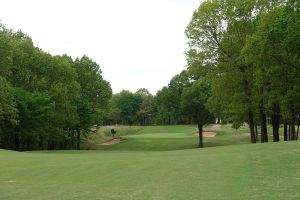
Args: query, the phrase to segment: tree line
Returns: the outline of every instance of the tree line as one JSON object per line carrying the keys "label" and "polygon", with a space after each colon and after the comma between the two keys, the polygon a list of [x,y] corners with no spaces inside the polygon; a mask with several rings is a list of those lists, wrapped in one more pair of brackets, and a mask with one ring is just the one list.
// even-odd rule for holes
{"label": "tree line", "polygon": [[[267,120],[271,122],[274,143],[280,140],[279,129],[282,124],[284,128],[284,140],[298,140],[300,105],[300,47],[300,2],[296,0],[283,1],[279,0],[266,1],[262,0],[247,0],[243,1],[235,0],[210,0],[201,4],[198,10],[194,12],[193,16],[186,30],[186,34],[189,40],[189,48],[187,52],[187,57],[189,69],[196,80],[205,78],[210,82],[211,94],[206,104],[207,108],[216,116],[228,121],[232,121],[237,129],[246,121],[249,125],[252,142],[269,142]],[[258,124],[260,128],[260,139],[258,135]]]}
{"label": "tree line", "polygon": [[101,76],[101,71],[98,64],[86,56],[73,60],[69,55],[55,56],[51,55],[43,51],[34,45],[31,38],[20,31],[16,32],[5,28],[4,25],[0,25],[0,148],[16,150],[71,149],[80,149],[80,144],[81,136],[88,133],[93,126],[100,125],[104,118],[112,92],[110,84]]}

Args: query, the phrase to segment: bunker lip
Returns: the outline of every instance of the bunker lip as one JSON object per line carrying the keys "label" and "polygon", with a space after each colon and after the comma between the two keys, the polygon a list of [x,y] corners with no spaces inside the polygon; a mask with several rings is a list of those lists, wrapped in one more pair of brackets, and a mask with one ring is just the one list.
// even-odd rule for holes
{"label": "bunker lip", "polygon": [[121,142],[121,138],[119,137],[115,137],[117,138],[113,138],[101,144],[98,144],[102,146],[107,146],[117,144]]}
{"label": "bunker lip", "polygon": [[[207,131],[203,131],[203,137],[205,137],[210,138],[215,137],[216,133],[217,132]],[[197,135],[200,133],[196,132],[194,134],[195,136],[199,136]]]}

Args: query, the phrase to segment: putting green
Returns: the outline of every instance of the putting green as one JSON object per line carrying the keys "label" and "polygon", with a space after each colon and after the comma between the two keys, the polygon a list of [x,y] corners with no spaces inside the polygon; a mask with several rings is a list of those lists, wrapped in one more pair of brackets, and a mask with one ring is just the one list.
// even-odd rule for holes
{"label": "putting green", "polygon": [[131,135],[126,136],[126,138],[186,138],[195,137],[191,134],[181,133],[147,133],[147,134]]}

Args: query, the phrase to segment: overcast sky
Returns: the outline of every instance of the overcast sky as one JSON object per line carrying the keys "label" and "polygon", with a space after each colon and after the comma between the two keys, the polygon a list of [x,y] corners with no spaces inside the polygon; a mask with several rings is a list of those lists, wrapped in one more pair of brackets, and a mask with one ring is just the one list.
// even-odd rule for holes
{"label": "overcast sky", "polygon": [[174,75],[181,72],[186,65],[184,52],[187,47],[184,32],[193,12],[200,4],[202,0],[25,0],[0,0],[0,20],[6,27],[16,30],[20,29],[32,37],[34,43],[43,50],[55,55],[68,54],[74,58],[87,55],[99,64],[103,72],[103,77],[110,82],[114,93],[120,92],[123,88],[134,92],[140,88],[146,88],[153,94],[167,84]]}

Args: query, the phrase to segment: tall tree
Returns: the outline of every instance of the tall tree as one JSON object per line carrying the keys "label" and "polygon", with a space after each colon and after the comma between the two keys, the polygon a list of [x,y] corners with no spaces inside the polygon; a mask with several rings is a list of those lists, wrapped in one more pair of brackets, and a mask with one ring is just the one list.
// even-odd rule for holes
{"label": "tall tree", "polygon": [[255,86],[259,92],[261,88],[264,88],[264,92],[259,96],[260,101],[264,100],[264,104],[262,104],[271,116],[273,128],[273,141],[279,141],[279,131],[280,119],[282,119],[285,125],[284,140],[287,140],[287,125],[289,122],[291,129],[291,138],[292,140],[296,139],[295,129],[296,113],[299,112],[299,108],[297,99],[299,99],[299,81],[297,62],[299,63],[297,52],[294,47],[298,40],[296,38],[300,36],[297,30],[299,23],[299,12],[297,12],[297,5],[291,1],[285,5],[274,8],[267,13],[260,14],[255,33],[249,38],[245,47],[244,48],[244,52],[247,62],[251,63],[255,68]]}
{"label": "tall tree", "polygon": [[84,56],[80,59],[76,59],[74,64],[78,75],[77,80],[80,85],[80,94],[76,101],[77,110],[78,116],[78,122],[75,126],[75,130],[77,134],[77,149],[80,149],[81,133],[87,134],[93,125],[99,125],[102,121],[98,116],[102,114],[101,110],[107,110],[109,104],[109,100],[112,95],[112,91],[109,83],[102,78],[101,71],[99,65],[86,56]]}
{"label": "tall tree", "polygon": [[189,116],[193,119],[193,121],[197,123],[198,127],[199,136],[199,140],[198,147],[201,148],[203,147],[203,127],[206,123],[211,122],[212,122],[212,119],[211,115],[206,107],[206,104],[209,97],[211,93],[210,92],[210,86],[204,81],[200,79],[196,81],[189,87],[184,88],[182,93],[181,100],[181,106],[185,114]]}

